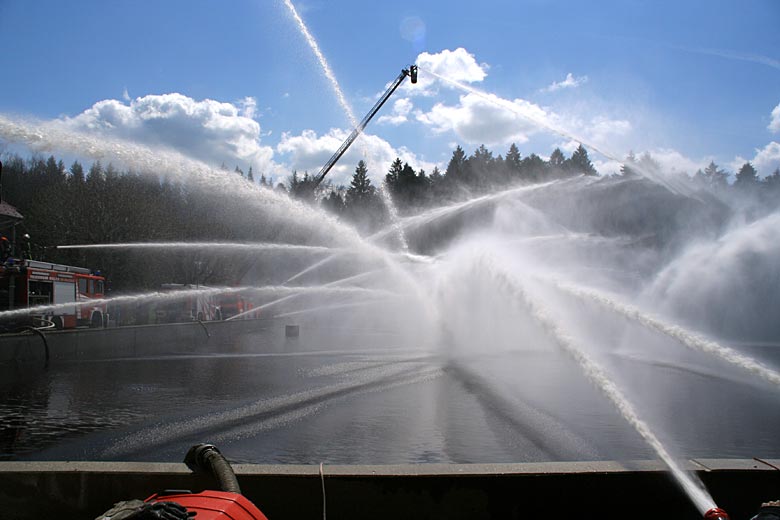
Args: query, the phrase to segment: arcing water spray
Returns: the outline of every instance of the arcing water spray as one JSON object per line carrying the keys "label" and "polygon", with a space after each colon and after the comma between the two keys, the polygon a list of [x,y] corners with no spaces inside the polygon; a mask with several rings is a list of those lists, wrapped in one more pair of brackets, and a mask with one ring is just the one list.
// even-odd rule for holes
{"label": "arcing water spray", "polygon": [[560,327],[549,315],[530,295],[524,287],[504,271],[496,266],[491,259],[483,257],[478,265],[489,273],[500,286],[511,293],[562,349],[578,363],[587,377],[615,406],[619,412],[636,430],[667,466],[674,477],[702,515],[706,515],[717,509],[713,500],[700,482],[696,482],[694,476],[686,472],[681,468],[647,424],[641,419],[631,403],[612,380],[608,376],[604,369],[587,355]]}
{"label": "arcing water spray", "polygon": [[618,302],[617,300],[597,291],[559,282],[554,282],[557,287],[565,292],[583,300],[595,302],[600,305],[639,323],[648,328],[656,330],[673,338],[689,348],[714,355],[732,364],[750,372],[775,385],[780,385],[780,374],[773,370],[764,366],[751,358],[735,351],[716,342],[702,337],[678,326],[666,323],[632,306]]}

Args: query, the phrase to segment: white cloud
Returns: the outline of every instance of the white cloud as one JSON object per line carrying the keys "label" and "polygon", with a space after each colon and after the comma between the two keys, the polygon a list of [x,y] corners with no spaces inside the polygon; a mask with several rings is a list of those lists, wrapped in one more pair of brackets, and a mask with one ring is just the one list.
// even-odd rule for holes
{"label": "white cloud", "polygon": [[570,115],[566,117],[556,114],[552,114],[551,121],[555,123],[555,127],[570,135],[556,145],[563,151],[571,154],[580,144],[579,138],[587,148],[595,146],[606,151],[626,149],[626,142],[634,130],[630,121],[622,119],[614,119],[600,114],[588,120],[583,120],[575,116]]}
{"label": "white cloud", "polygon": [[[451,131],[468,144],[481,144],[492,145],[514,143],[521,144],[529,141],[530,137],[535,134],[556,135],[564,138],[561,148],[570,152],[582,142],[586,147],[607,150],[629,148],[625,146],[634,130],[632,123],[625,119],[599,114],[582,117],[575,114],[560,115],[551,109],[523,99],[509,100],[468,86],[469,93],[461,96],[457,105],[448,105],[443,102],[437,103],[427,112],[419,110],[414,114],[417,121],[427,126],[435,133],[439,134]],[[575,81],[583,81],[582,77]]]}
{"label": "white cloud", "polygon": [[564,152],[569,156],[579,147],[580,143],[575,140],[569,140],[567,141],[560,142],[554,145],[555,148],[559,148],[563,152]]}
{"label": "white cloud", "polygon": [[780,103],[771,111],[771,120],[768,128],[771,132],[776,133],[780,132]]}
{"label": "white cloud", "polygon": [[293,135],[286,132],[282,134],[281,140],[275,149],[278,153],[287,155],[291,170],[302,172],[316,173],[337,149],[346,138],[348,133],[339,129],[332,129],[326,135],[318,136],[314,130],[305,130],[299,135]]}
{"label": "white cloud", "polygon": [[408,117],[413,107],[412,101],[408,98],[402,98],[395,101],[393,107],[392,114],[380,116],[377,122],[380,124],[389,124],[395,126],[402,124],[408,121]]}
{"label": "white cloud", "polygon": [[407,95],[434,95],[436,91],[436,86],[440,84],[448,85],[448,83],[440,81],[434,74],[462,83],[482,82],[487,75],[488,65],[477,63],[475,57],[462,47],[454,50],[447,49],[435,54],[424,52],[419,54],[415,62],[419,66],[418,83],[413,86],[409,80],[401,87]]}
{"label": "white cloud", "polygon": [[[704,169],[713,159],[709,157],[697,159],[690,158],[675,149],[665,148],[659,148],[648,151],[650,155],[660,166],[661,171],[665,174],[684,173],[692,177],[698,169]],[[642,157],[642,153],[636,153],[637,160]]]}
{"label": "white cloud", "polygon": [[554,92],[562,89],[569,88],[575,88],[580,86],[588,81],[588,76],[575,77],[570,73],[568,73],[565,79],[559,82],[554,82],[545,88],[541,89],[544,92]]}
{"label": "white cloud", "polygon": [[[674,149],[668,148],[656,148],[647,150],[633,150],[634,155],[639,161],[646,152],[658,164],[663,175],[673,177],[680,174],[686,174],[692,177],[697,170],[705,168],[713,158],[709,157],[693,159]],[[617,156],[616,160],[603,157],[597,154],[591,154],[590,158],[599,173],[603,175],[615,174],[619,173],[627,152],[622,156]],[[558,143],[554,145],[562,150],[569,157],[579,145],[578,141],[573,140]]]}
{"label": "white cloud", "polygon": [[255,119],[257,112],[257,102],[255,98],[248,96],[236,102],[239,109],[239,115],[243,117],[251,119]]}
{"label": "white cloud", "polygon": [[761,176],[770,175],[776,168],[780,167],[780,143],[772,141],[763,148],[757,150],[757,153],[753,160],[753,164],[758,170]]}
{"label": "white cloud", "polygon": [[150,95],[134,99],[127,104],[117,100],[102,100],[75,117],[63,119],[63,123],[70,128],[128,140],[148,145],[170,147],[186,155],[214,165],[225,163],[229,166],[238,165],[244,169],[252,165],[255,171],[275,171],[279,168],[273,161],[273,149],[260,143],[260,124],[253,119],[256,112],[257,101],[250,97],[245,98],[234,104],[205,99],[198,101],[178,93]]}
{"label": "white cloud", "polygon": [[[369,134],[362,134],[329,173],[327,178],[335,184],[347,184],[359,160],[364,160],[368,166],[369,176],[376,183],[382,181],[390,164],[396,157],[408,163],[415,169],[423,168],[430,173],[435,164],[418,158],[414,153],[405,148],[395,148],[382,138]],[[298,135],[283,133],[281,141],[276,149],[278,153],[287,156],[290,170],[296,170],[300,173],[307,172],[312,175],[316,174],[347,137],[348,131],[340,129],[333,129],[321,136],[311,130],[306,130]]]}
{"label": "white cloud", "polygon": [[630,133],[633,129],[632,125],[629,121],[620,119],[612,119],[602,116],[596,116],[584,129],[585,133],[588,137],[588,140],[597,144],[607,144],[611,142],[617,137],[623,137]]}
{"label": "white cloud", "polygon": [[546,111],[537,105],[521,99],[508,101],[491,94],[479,95],[470,93],[460,97],[459,105],[449,106],[438,102],[427,114],[419,110],[416,114],[416,119],[437,133],[452,131],[467,143],[492,145],[512,142],[521,143],[528,141],[528,136],[539,130],[539,125],[533,121],[540,121],[547,125],[551,117]]}
{"label": "white cloud", "polygon": [[762,148],[756,149],[756,155],[751,159],[746,159],[738,155],[730,165],[734,172],[738,171],[744,163],[751,162],[758,172],[760,177],[764,177],[772,174],[776,168],[780,168],[780,143],[773,141]]}
{"label": "white cloud", "polygon": [[591,162],[599,173],[599,174],[604,176],[620,174],[622,164],[618,161],[613,160],[609,159],[605,159],[591,158]]}

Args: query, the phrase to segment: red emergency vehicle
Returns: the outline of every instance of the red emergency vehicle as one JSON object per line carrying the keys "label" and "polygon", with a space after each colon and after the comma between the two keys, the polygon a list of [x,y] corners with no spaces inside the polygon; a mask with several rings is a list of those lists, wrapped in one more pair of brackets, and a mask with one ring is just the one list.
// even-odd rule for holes
{"label": "red emergency vehicle", "polygon": [[[252,304],[239,294],[230,292],[225,294],[199,294],[185,295],[174,301],[154,304],[155,323],[177,323],[193,321],[217,321],[227,319],[242,313],[252,308]],[[161,291],[183,291],[211,288],[203,285],[179,284],[168,283],[161,285]]]}
{"label": "red emergency vehicle", "polygon": [[18,260],[10,259],[0,266],[0,310],[7,310],[45,305],[74,304],[62,306],[52,310],[45,310],[39,313],[31,313],[28,317],[38,317],[52,322],[58,328],[74,328],[78,326],[103,327],[106,319],[106,303],[92,303],[92,300],[104,298],[105,284],[104,277],[85,268],[32,260]]}
{"label": "red emergency vehicle", "polygon": [[[150,304],[154,309],[156,323],[178,323],[194,321],[212,321],[222,319],[218,302],[212,294],[188,294],[184,293],[182,297],[172,301]],[[165,292],[170,291],[186,291],[209,288],[205,286],[198,286],[187,284],[166,283],[161,285],[161,290]]]}
{"label": "red emergency vehicle", "polygon": [[[254,306],[252,302],[241,295],[236,293],[221,294],[218,297],[220,308],[221,318],[226,320],[235,316],[240,315],[254,308]],[[251,317],[257,317],[259,314],[259,310],[256,314],[255,312]]]}

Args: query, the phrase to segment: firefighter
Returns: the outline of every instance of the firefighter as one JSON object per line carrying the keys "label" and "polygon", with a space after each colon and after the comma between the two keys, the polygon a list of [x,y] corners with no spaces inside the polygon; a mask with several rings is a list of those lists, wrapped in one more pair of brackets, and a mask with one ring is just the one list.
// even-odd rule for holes
{"label": "firefighter", "polygon": [[775,501],[771,501],[763,503],[760,508],[758,514],[750,520],[776,520],[780,519],[780,500]]}
{"label": "firefighter", "polygon": [[9,241],[6,236],[2,235],[0,238],[0,261],[5,262],[11,255],[11,245]]}
{"label": "firefighter", "polygon": [[22,242],[21,246],[20,257],[25,260],[32,260],[32,248],[31,239],[29,234],[25,233],[22,238]]}

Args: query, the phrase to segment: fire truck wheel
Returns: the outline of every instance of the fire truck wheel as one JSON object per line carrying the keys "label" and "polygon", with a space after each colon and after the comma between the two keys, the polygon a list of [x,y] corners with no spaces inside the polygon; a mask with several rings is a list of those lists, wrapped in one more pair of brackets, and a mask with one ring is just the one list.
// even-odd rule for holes
{"label": "fire truck wheel", "polygon": [[93,328],[102,328],[103,326],[103,320],[102,313],[98,312],[94,312],[92,315],[90,323],[90,327]]}
{"label": "fire truck wheel", "polygon": [[64,325],[62,317],[58,316],[53,316],[55,317],[52,317],[51,321],[54,325],[55,329],[60,330],[64,329]]}

